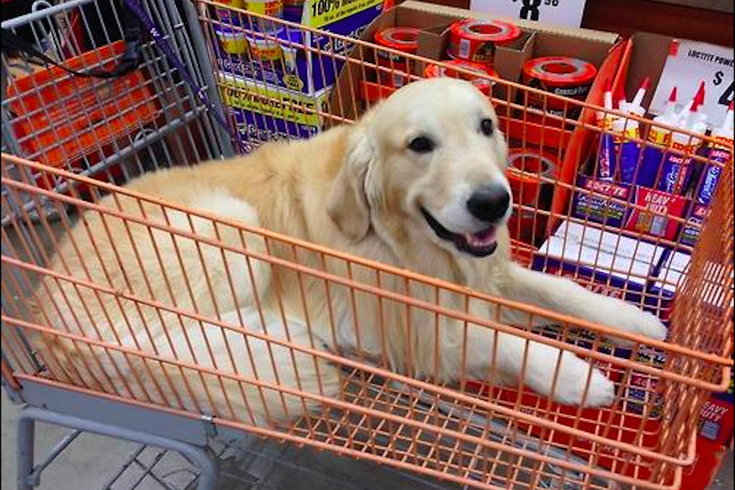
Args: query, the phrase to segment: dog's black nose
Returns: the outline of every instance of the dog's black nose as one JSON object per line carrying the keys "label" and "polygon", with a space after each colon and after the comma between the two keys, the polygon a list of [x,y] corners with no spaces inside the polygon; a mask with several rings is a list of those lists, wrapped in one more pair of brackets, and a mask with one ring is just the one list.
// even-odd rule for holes
{"label": "dog's black nose", "polygon": [[479,189],[472,194],[467,202],[467,206],[471,214],[478,219],[483,221],[492,222],[499,220],[504,216],[508,209],[510,202],[510,195],[507,189],[500,185],[491,185]]}

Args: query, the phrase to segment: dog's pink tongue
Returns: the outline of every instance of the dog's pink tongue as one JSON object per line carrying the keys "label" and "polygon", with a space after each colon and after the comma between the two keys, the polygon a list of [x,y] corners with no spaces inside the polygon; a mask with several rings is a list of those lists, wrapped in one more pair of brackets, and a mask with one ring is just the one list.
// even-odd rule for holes
{"label": "dog's pink tongue", "polygon": [[468,243],[472,246],[478,247],[481,246],[489,246],[495,242],[496,229],[495,227],[491,227],[472,234],[466,234],[465,236]]}

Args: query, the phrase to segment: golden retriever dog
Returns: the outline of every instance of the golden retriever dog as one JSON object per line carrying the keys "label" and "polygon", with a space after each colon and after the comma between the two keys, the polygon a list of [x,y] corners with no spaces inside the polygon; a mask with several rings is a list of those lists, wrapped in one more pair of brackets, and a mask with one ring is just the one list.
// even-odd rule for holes
{"label": "golden retriever dog", "polygon": [[[318,405],[272,389],[276,385],[304,393],[335,397],[340,389],[338,369],[332,364],[258,338],[246,343],[244,329],[319,351],[355,351],[384,357],[394,371],[450,384],[461,376],[525,386],[566,405],[605,406],[614,400],[614,384],[599,370],[572,353],[478,325],[471,325],[403,304],[334,284],[327,289],[323,280],[246,258],[236,250],[248,249],[293,261],[293,248],[273,241],[269,247],[261,236],[177,212],[165,212],[153,204],[138,205],[134,199],[107,196],[99,205],[213,240],[229,248],[222,250],[210,242],[197,244],[185,234],[174,237],[168,232],[88,210],[63,242],[50,268],[61,278],[70,276],[80,279],[74,283],[49,277],[38,287],[37,301],[48,312],[42,322],[63,331],[99,339],[99,347],[89,348],[75,344],[71,337],[48,341],[41,353],[56,378],[118,394],[262,424],[284,422]],[[622,301],[592,293],[570,280],[529,270],[511,261],[507,224],[513,201],[505,175],[507,148],[490,101],[467,82],[442,77],[409,84],[366,113],[356,124],[337,127],[308,140],[269,143],[249,156],[160,171],[132,180],[128,188],[213,215],[272,231],[461,285],[484,293],[661,340],[667,331],[656,317]],[[407,292],[405,280],[385,273],[379,286],[484,318],[519,325],[548,323],[547,319],[509,307],[495,308],[479,300],[464,304],[459,295],[414,281]],[[297,262],[369,285],[376,285],[376,272],[301,250]],[[194,312],[236,327],[225,331],[202,320],[179,315],[176,309]],[[192,365],[240,376],[223,380],[198,374]],[[119,349],[105,349],[110,344],[157,356],[146,363]],[[131,299],[137,296],[174,306],[163,310]],[[109,291],[96,291],[88,282],[109,285]],[[258,380],[256,384],[240,383],[239,379]]]}

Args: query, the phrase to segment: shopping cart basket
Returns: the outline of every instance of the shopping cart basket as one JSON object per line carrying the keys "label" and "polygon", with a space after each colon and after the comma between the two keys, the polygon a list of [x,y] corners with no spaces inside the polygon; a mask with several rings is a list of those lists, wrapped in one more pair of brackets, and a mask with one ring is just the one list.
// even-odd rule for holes
{"label": "shopping cart basket", "polygon": [[[476,488],[678,488],[683,469],[693,462],[699,412],[710,392],[725,389],[731,375],[733,256],[732,165],[723,168],[718,192],[695,247],[688,247],[679,239],[653,238],[574,216],[568,202],[575,193],[623,205],[651,217],[683,222],[595,189],[584,188],[558,174],[548,177],[522,167],[511,171],[517,176],[536,178],[561,190],[546,208],[537,200],[520,199],[515,211],[545,224],[533,227],[532,236],[515,235],[514,254],[531,266],[540,246],[563,220],[644,242],[693,252],[690,265],[675,279],[655,277],[653,255],[642,278],[631,266],[617,273],[678,288],[673,308],[661,302],[648,305],[671,323],[666,343],[631,335],[625,354],[602,340],[607,328],[506,301],[452,284],[165,202],[98,179],[94,166],[51,166],[42,147],[29,155],[34,135],[10,133],[27,114],[3,111],[3,141],[31,140],[8,149],[21,157],[3,154],[3,294],[2,379],[12,397],[31,406],[21,426],[21,449],[32,448],[32,420],[44,420],[179,450],[203,468],[200,489],[213,487],[217,468],[202,447],[212,438],[236,439],[248,433],[370,461]],[[100,143],[101,160],[110,165],[127,157],[133,164],[120,166],[124,179],[147,170],[148,162],[187,163],[225,153],[224,147],[249,148],[273,137],[308,137],[290,123],[307,121],[323,128],[349,123],[388,92],[375,73],[399,69],[377,62],[379,47],[366,42],[204,1],[183,6],[192,24],[186,31],[175,2],[143,2],[159,26],[172,26],[167,39],[180,41],[186,65],[209,90],[209,99],[241,104],[237,109],[256,113],[244,132],[235,110],[227,109],[229,129],[220,128],[154,40],[145,47],[150,64],[142,68],[157,116],[139,120],[144,140],[161,142],[155,152],[128,133]],[[468,328],[484,328],[573,352],[597,364],[616,384],[616,398],[609,408],[595,409],[562,406],[527,389],[502,387],[494,374],[479,381],[460,371],[451,384],[392,370],[386,352],[325,351],[309,340],[288,335],[295,322],[309,329],[320,319],[334,326],[330,312],[347,307],[359,340],[361,314],[355,300],[369,298],[380,312],[381,329],[390,312],[407,317],[409,327],[439,332],[448,321],[464,325],[465,348]],[[557,139],[556,159],[572,165],[572,176],[597,164],[595,144],[601,132],[594,120],[603,109],[494,78],[494,101],[504,129],[520,148],[531,148],[530,134]],[[223,288],[236,299],[235,283],[259,267],[292,277],[302,310],[295,319],[283,311],[256,310],[235,317],[217,309],[125,287],[125,274],[167,277],[167,268],[182,261],[182,254],[190,254],[204,273],[209,304],[217,305],[215,289]],[[258,33],[268,42],[309,55],[315,71],[340,75],[332,92],[315,102],[294,97],[288,89],[265,90],[266,79],[247,84],[217,71],[220,48],[216,27],[224,25]],[[95,253],[83,256],[68,230],[92,220],[169,238],[177,251],[153,264],[116,262],[117,248],[132,246],[129,236],[87,236]],[[235,361],[231,349],[249,349],[254,344],[266,350],[265,363],[296,371],[296,385],[283,384]],[[554,324],[545,330],[474,315],[476,305],[549,317]],[[133,346],[95,328],[112,320],[88,316],[90,302],[122,318],[127,329],[140,329]],[[180,333],[185,322],[203,344],[221,347],[219,352],[175,352],[165,338]],[[247,274],[209,280],[207,260],[238,260],[247,266]],[[338,392],[327,391],[327,376],[307,386],[297,370],[306,363],[337,374]],[[77,328],[53,328],[59,301],[75,305]],[[56,359],[46,342],[64,342],[83,364]],[[247,396],[265,397],[280,415],[252,413]],[[64,3],[59,9],[14,21],[31,23],[47,15],[105,2]],[[104,274],[71,275],[68,264],[103,264]],[[527,104],[531,96],[564,108],[560,115]],[[263,23],[300,33],[283,39],[269,34]],[[579,271],[559,270],[592,288],[592,280]],[[149,335],[152,320],[165,325],[164,339]],[[254,280],[246,286],[259,299],[269,294]],[[327,298],[326,311],[316,311],[312,299],[317,294]],[[612,273],[614,266],[596,261],[591,266],[598,273]],[[21,457],[21,475],[32,473],[32,457]],[[608,293],[627,297],[627,286],[607,285]],[[280,333],[248,327],[265,321]],[[438,62],[406,54],[417,65]],[[237,145],[227,139],[234,132],[248,144]],[[614,246],[611,261],[625,253]],[[279,63],[286,70],[284,58],[257,63]],[[178,154],[166,153],[188,141]],[[110,155],[101,148],[111,143],[114,150]],[[224,238],[238,236],[238,247]],[[259,59],[249,51],[242,58]],[[637,302],[646,305],[646,293]]]}

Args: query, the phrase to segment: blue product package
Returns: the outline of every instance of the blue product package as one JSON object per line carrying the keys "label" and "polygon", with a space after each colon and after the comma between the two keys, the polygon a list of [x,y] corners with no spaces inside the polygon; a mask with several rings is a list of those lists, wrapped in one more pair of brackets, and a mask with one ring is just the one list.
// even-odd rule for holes
{"label": "blue product package", "polygon": [[[283,60],[268,61],[249,58],[243,55],[232,55],[225,52],[217,42],[213,45],[217,67],[220,71],[276,87],[311,94],[333,86],[344,63],[344,58],[353,46],[349,41],[314,33],[297,27],[287,27],[269,35],[278,37],[281,48],[286,48]],[[329,12],[322,12],[314,0],[304,2],[301,22],[306,26],[321,29],[342,36],[359,39],[366,28],[383,10],[383,0],[360,0],[355,2],[329,3]],[[295,17],[298,13],[289,11],[289,20],[298,21]],[[314,9],[322,13],[314,16]]]}
{"label": "blue product package", "polygon": [[614,136],[609,133],[605,132],[600,134],[600,145],[598,157],[598,179],[602,181],[611,182],[614,180],[617,164],[616,166],[615,140]]}
{"label": "blue product package", "polygon": [[555,231],[532,257],[532,269],[572,277],[576,281],[596,293],[625,300],[633,304],[642,305],[648,277],[654,274],[661,261],[665,248],[643,241],[633,239],[612,231],[604,231],[594,225],[585,225],[571,221],[562,221]]}
{"label": "blue product package", "polygon": [[638,122],[627,118],[617,118],[613,124],[613,130],[616,136],[615,137],[617,156],[617,166],[619,170],[619,176],[620,182],[627,184],[634,183],[640,152],[640,147],[637,141],[640,137],[639,125]]}
{"label": "blue product package", "polygon": [[671,148],[674,152],[669,151],[665,156],[662,166],[662,173],[658,188],[659,190],[673,194],[681,195],[686,191],[691,174],[692,166],[692,159],[691,155],[695,155],[697,143],[684,144],[674,141]]}
{"label": "blue product package", "polygon": [[580,174],[576,181],[577,188],[573,196],[572,216],[604,224],[608,226],[622,228],[628,215],[630,206],[626,203],[630,197],[632,189],[631,185],[609,182],[603,182]]}
{"label": "blue product package", "polygon": [[639,169],[635,181],[637,185],[651,188],[655,187],[657,177],[662,164],[664,155],[663,148],[667,146],[671,137],[671,132],[656,126],[651,126],[648,132],[647,139],[648,143],[643,151],[643,155]]}
{"label": "blue product package", "polygon": [[708,148],[708,158],[712,163],[707,164],[700,179],[700,184],[696,194],[696,199],[699,204],[707,205],[711,203],[719,181],[722,171],[722,167],[730,161],[732,157],[729,150],[723,147],[712,145]]}
{"label": "blue product package", "polygon": [[635,183],[640,186],[651,188],[655,186],[657,176],[663,159],[663,153],[661,149],[651,146],[647,146],[644,150],[639,170],[635,180]]}
{"label": "blue product package", "polygon": [[314,95],[258,84],[243,78],[224,73],[218,73],[222,99],[235,120],[240,141],[254,148],[265,142],[276,139],[306,139],[321,131],[322,121],[318,114],[325,111],[329,90],[323,90]]}
{"label": "blue product package", "polygon": [[630,141],[625,141],[620,145],[619,156],[619,162],[621,181],[624,183],[632,184],[635,179],[636,168],[639,160],[640,150],[638,143]]}
{"label": "blue product package", "polygon": [[710,211],[710,206],[697,203],[693,203],[688,212],[685,223],[681,225],[680,237],[679,240],[681,245],[690,246],[694,246],[700,235],[705,221]]}

